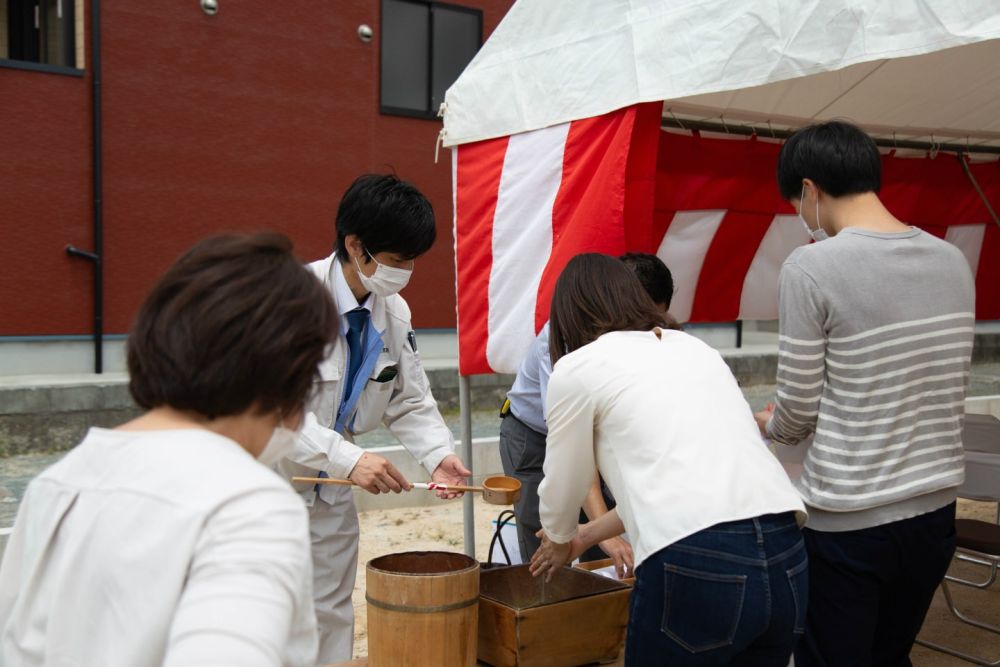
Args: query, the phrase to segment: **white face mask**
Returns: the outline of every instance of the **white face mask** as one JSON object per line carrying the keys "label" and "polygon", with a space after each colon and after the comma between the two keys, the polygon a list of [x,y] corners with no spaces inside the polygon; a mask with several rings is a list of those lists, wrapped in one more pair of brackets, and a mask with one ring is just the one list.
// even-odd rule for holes
{"label": "white face mask", "polygon": [[412,274],[412,269],[405,269],[387,266],[378,262],[366,251],[368,255],[377,265],[376,271],[370,278],[363,273],[356,257],[355,261],[360,282],[365,289],[377,296],[386,297],[397,293],[407,285]]}
{"label": "white face mask", "polygon": [[298,437],[298,432],[279,425],[274,430],[267,444],[257,458],[263,464],[269,466],[273,465],[283,458],[291,451],[295,444]]}
{"label": "white face mask", "polygon": [[829,238],[828,234],[825,231],[820,225],[819,208],[819,204],[818,195],[816,198],[816,213],[817,229],[813,230],[808,224],[805,219],[801,214],[802,207],[804,204],[805,189],[803,189],[800,198],[799,216],[802,223],[807,232],[815,242],[820,242]]}

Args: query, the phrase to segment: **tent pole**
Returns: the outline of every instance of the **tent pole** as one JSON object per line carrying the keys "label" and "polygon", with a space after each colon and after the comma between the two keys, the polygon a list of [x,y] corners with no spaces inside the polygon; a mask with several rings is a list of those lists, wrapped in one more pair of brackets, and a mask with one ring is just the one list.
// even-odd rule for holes
{"label": "tent pole", "polygon": [[[470,376],[459,375],[459,400],[461,427],[462,459],[468,470],[474,474],[473,461],[471,399]],[[474,493],[464,493],[463,500],[464,549],[466,555],[475,558],[474,499]]]}

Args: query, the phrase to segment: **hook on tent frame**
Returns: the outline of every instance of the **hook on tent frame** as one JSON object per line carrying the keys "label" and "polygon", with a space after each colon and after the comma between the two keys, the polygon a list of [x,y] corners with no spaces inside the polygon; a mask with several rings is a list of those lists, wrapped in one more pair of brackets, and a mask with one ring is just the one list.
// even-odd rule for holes
{"label": "hook on tent frame", "polygon": [[724,129],[727,134],[730,134],[730,131],[728,125],[727,125],[723,114],[720,114],[719,118]]}
{"label": "hook on tent frame", "polygon": [[772,138],[776,138],[770,119],[769,118],[766,122]]}

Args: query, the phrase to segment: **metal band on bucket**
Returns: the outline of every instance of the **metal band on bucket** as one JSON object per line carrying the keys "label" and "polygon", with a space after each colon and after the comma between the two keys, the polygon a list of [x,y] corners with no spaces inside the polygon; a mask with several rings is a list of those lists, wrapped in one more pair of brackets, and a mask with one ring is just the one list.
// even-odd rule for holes
{"label": "metal band on bucket", "polygon": [[398,605],[376,600],[366,593],[366,602],[378,608],[395,612],[418,613],[432,613],[452,611],[468,607],[478,603],[479,599],[478,597],[467,600],[449,604],[430,607],[417,607],[406,605]]}

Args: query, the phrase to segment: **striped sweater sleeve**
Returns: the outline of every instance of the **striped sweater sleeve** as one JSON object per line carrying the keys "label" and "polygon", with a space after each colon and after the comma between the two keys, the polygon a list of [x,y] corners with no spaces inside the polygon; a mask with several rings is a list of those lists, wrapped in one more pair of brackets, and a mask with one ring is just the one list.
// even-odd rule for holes
{"label": "striped sweater sleeve", "polygon": [[826,379],[825,369],[827,304],[814,280],[794,263],[786,262],[782,268],[779,279],[779,339],[776,402],[775,412],[767,425],[767,436],[780,444],[795,445],[815,430],[820,403]]}

